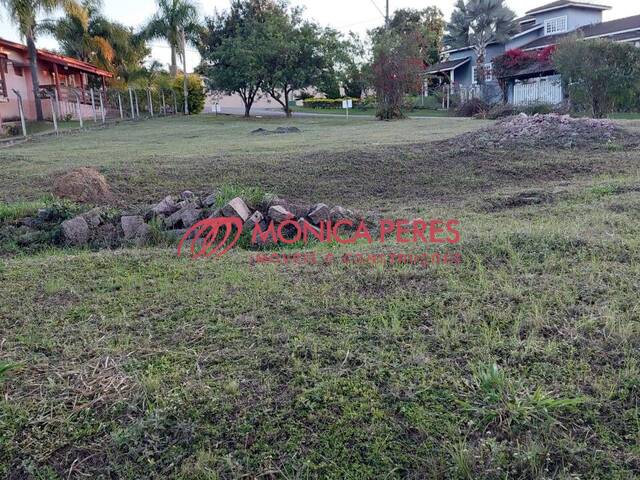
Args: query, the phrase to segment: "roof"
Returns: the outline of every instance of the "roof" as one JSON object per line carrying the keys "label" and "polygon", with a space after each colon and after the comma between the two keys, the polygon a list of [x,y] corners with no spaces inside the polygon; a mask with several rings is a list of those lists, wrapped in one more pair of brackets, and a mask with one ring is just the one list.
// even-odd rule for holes
{"label": "roof", "polygon": [[608,37],[616,41],[620,41],[640,37],[640,15],[628,17],[586,26],[574,31],[556,35],[552,35],[541,37],[531,42],[520,47],[524,50],[540,48],[555,44],[559,41],[566,37],[577,33],[586,38]]}
{"label": "roof", "polygon": [[589,9],[604,10],[608,10],[612,7],[605,5],[592,3],[590,2],[570,0],[559,0],[544,5],[526,12],[526,15],[531,15],[568,7],[585,8]]}
{"label": "roof", "polygon": [[512,73],[500,78],[509,78],[528,77],[533,75],[538,74],[550,73],[555,71],[554,67],[548,62],[536,62]]}
{"label": "roof", "polygon": [[465,64],[470,61],[471,57],[465,57],[465,58],[454,60],[442,62],[432,65],[425,70],[425,73],[437,73],[449,71],[453,70]]}
{"label": "roof", "polygon": [[[66,67],[70,67],[88,73],[100,76],[111,78],[113,75],[109,72],[99,68],[91,64],[74,58],[61,55],[46,50],[38,49],[38,58],[53,63]],[[25,45],[0,38],[0,45],[12,49],[27,52],[28,50]]]}

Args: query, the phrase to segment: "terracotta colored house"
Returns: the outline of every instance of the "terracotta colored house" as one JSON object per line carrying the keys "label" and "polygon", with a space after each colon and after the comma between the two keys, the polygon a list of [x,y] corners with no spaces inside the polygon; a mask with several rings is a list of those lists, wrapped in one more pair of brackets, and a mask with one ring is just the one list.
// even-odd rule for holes
{"label": "terracotta colored house", "polygon": [[[41,90],[57,91],[59,100],[66,105],[75,105],[75,97],[71,92],[76,91],[81,99],[82,116],[89,115],[92,110],[88,85],[92,84],[104,90],[106,79],[112,77],[110,73],[85,62],[43,50],[38,50],[38,73]],[[22,97],[25,115],[28,120],[36,120],[35,104],[27,46],[0,38],[0,121],[9,121],[19,119],[19,110],[17,97],[14,90],[18,91]],[[51,103],[47,100],[43,100],[42,105],[45,118],[51,118]],[[61,113],[76,116],[77,108]]]}

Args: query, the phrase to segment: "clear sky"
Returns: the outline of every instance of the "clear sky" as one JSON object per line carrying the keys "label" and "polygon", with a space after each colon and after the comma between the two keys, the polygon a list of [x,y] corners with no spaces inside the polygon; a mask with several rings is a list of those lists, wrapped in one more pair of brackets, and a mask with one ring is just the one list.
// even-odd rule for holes
{"label": "clear sky", "polygon": [[[379,10],[384,11],[385,0],[291,0],[292,5],[304,6],[307,17],[315,20],[322,25],[331,26],[341,31],[347,32],[351,30],[363,34],[369,29],[382,23],[383,18]],[[130,26],[136,27],[144,23],[155,11],[155,0],[104,0],[104,13],[110,18]],[[391,12],[397,8],[423,8],[434,5],[440,8],[448,19],[453,8],[454,0],[389,0]],[[604,0],[596,2],[611,6],[612,10],[604,12],[605,20],[640,14],[640,4],[631,0]],[[520,16],[527,11],[552,0],[507,0],[507,4]],[[0,6],[0,37],[20,41],[19,36],[9,20],[4,9]],[[216,8],[225,9],[229,4],[229,0],[199,0],[198,4],[202,16],[211,15]],[[169,62],[169,48],[160,41],[153,41],[152,57],[166,64]],[[190,48],[187,57],[187,67],[190,71],[198,64],[199,57],[195,49]],[[55,49],[57,44],[52,38],[43,37],[38,40],[38,46],[42,48]]]}

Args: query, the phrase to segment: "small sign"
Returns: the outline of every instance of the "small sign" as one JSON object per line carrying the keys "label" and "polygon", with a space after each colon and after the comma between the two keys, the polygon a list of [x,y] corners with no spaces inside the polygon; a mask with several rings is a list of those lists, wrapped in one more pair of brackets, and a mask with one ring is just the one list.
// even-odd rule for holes
{"label": "small sign", "polygon": [[345,109],[352,109],[353,107],[353,101],[350,99],[346,100],[343,100],[342,103],[342,108]]}

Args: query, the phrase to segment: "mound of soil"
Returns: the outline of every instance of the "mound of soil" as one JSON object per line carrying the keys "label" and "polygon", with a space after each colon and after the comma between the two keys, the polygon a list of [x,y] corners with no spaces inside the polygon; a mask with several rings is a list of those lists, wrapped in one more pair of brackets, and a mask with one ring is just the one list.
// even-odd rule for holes
{"label": "mound of soil", "polygon": [[68,199],[79,203],[102,204],[110,203],[114,199],[108,183],[103,175],[93,168],[81,167],[55,179],[53,187],[53,193],[58,197]]}
{"label": "mound of soil", "polygon": [[620,142],[627,133],[612,121],[608,120],[584,118],[573,118],[568,115],[553,114],[527,116],[526,114],[509,117],[487,128],[461,135],[446,142],[455,145],[463,145],[465,149],[497,148],[514,148],[531,147],[565,149],[580,148],[593,148],[603,146],[611,142]]}

